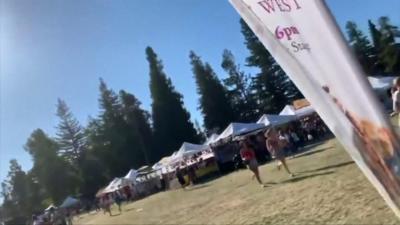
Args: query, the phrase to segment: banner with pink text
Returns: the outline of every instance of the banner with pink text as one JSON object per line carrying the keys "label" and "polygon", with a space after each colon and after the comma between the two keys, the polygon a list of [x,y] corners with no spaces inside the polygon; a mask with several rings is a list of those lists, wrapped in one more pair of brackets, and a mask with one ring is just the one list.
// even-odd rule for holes
{"label": "banner with pink text", "polygon": [[399,141],[380,105],[359,65],[348,48],[347,44],[329,10],[323,0],[229,0],[271,54],[309,101],[345,148],[366,176],[397,215],[400,216],[400,166]]}

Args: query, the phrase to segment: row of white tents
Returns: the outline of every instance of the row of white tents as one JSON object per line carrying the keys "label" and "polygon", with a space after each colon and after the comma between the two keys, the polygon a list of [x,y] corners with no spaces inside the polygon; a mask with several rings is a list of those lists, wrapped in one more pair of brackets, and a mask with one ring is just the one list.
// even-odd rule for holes
{"label": "row of white tents", "polygon": [[233,137],[252,132],[258,130],[263,129],[266,127],[272,127],[282,125],[294,121],[298,119],[315,113],[315,111],[311,106],[307,106],[296,110],[292,105],[287,105],[278,115],[266,114],[262,115],[256,123],[232,123],[219,135],[213,135],[204,143],[208,145],[212,144],[230,137]]}
{"label": "row of white tents", "polygon": [[[283,125],[302,117],[316,112],[310,107],[305,107],[298,110],[291,106],[286,106],[279,115],[270,115],[268,114],[262,115],[256,123],[232,123],[227,126],[224,131],[219,134],[213,134],[202,144],[196,144],[184,142],[179,149],[170,156],[164,157],[150,168],[146,168],[156,172],[158,176],[162,174],[174,171],[175,167],[183,161],[190,158],[194,155],[205,152],[206,156],[210,157],[214,156],[209,146],[220,141],[226,140],[234,137],[264,129],[267,127]],[[142,182],[141,175],[145,168],[141,168],[137,170],[132,169],[123,177],[114,178],[108,185],[97,193],[96,196],[99,197],[105,194],[114,192],[126,186],[131,186],[135,188],[137,192],[144,192],[145,186],[144,188],[145,182]]]}
{"label": "row of white tents", "polygon": [[[228,125],[222,133],[218,134],[212,134],[202,145],[184,142],[179,149],[170,156],[165,157],[151,167],[154,170],[161,171],[161,173],[169,172],[173,169],[172,165],[179,163],[185,158],[189,158],[198,153],[210,149],[210,145],[226,139],[257,131],[269,127],[279,126],[299,119],[315,113],[314,108],[310,105],[297,109],[292,105],[286,105],[278,115],[263,114],[256,123],[238,123],[234,122]],[[129,183],[135,184],[139,181],[138,178],[139,170],[130,170],[126,176],[121,178],[116,178],[101,192],[106,193],[117,191],[120,186],[123,186]],[[378,93],[384,93],[389,90],[395,77],[367,77],[373,89]]]}
{"label": "row of white tents", "polygon": [[274,115],[266,114],[262,115],[256,123],[240,123],[234,122],[228,125],[224,131],[219,134],[212,134],[202,145],[184,142],[178,151],[174,152],[171,156],[164,157],[157,163],[153,167],[153,169],[160,170],[164,172],[172,170],[173,165],[180,162],[185,158],[189,158],[194,155],[200,152],[210,149],[210,145],[226,139],[235,137],[244,134],[267,128],[266,127],[283,125],[300,118],[315,113],[315,110],[310,106],[303,107],[297,110],[292,106],[288,105],[281,111],[279,115]]}
{"label": "row of white tents", "polygon": [[[256,123],[232,123],[219,135],[215,134],[211,135],[203,145],[208,145],[212,144],[229,137],[239,136],[239,135],[247,133],[268,127],[278,126],[307,116],[316,113],[314,109],[311,105],[307,105],[303,107],[297,109],[292,105],[286,105],[278,115],[264,114],[259,119]],[[368,77],[369,82],[376,93],[386,93],[392,86],[393,81],[395,78],[394,76],[386,77],[374,77],[370,76],[372,77]]]}

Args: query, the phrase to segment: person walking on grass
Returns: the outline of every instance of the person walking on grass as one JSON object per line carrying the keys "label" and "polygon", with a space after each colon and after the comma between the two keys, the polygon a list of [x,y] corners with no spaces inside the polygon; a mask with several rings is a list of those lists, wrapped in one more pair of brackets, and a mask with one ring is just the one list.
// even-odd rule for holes
{"label": "person walking on grass", "polygon": [[289,169],[286,162],[284,149],[285,147],[288,143],[284,140],[280,139],[279,136],[278,132],[274,129],[268,129],[265,133],[266,141],[266,145],[268,150],[273,158],[278,161],[278,171],[280,168],[280,164],[282,164],[285,169],[290,176],[290,177],[294,177],[294,175]]}
{"label": "person walking on grass", "polygon": [[108,193],[104,198],[103,202],[103,206],[104,214],[107,213],[111,216],[112,216],[111,206],[113,203],[112,197],[111,194],[113,193]]}
{"label": "person walking on grass", "polygon": [[[117,190],[114,194],[115,194],[114,199],[114,201],[118,207],[119,213],[122,213],[121,207],[123,199],[123,197],[120,191],[121,190]],[[120,186],[119,188],[121,188]]]}
{"label": "person walking on grass", "polygon": [[175,173],[176,177],[182,188],[183,190],[186,186],[186,182],[184,178],[183,172],[181,170],[179,165],[176,169]]}
{"label": "person walking on grass", "polygon": [[258,182],[262,187],[265,187],[260,177],[259,171],[258,168],[258,164],[254,150],[249,143],[248,140],[245,140],[240,142],[240,154],[242,158],[242,159],[245,163],[250,171],[252,171]]}

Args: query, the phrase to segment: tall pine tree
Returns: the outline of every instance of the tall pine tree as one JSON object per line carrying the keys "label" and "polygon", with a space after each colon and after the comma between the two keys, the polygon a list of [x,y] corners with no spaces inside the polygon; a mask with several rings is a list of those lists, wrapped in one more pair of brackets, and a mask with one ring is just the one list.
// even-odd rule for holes
{"label": "tall pine tree", "polygon": [[30,205],[29,200],[29,193],[28,178],[26,174],[16,160],[12,159],[10,162],[10,167],[9,172],[7,178],[8,180],[3,183],[3,193],[4,201],[9,203],[5,204],[7,212],[11,214],[7,215],[15,218],[19,217],[22,218],[27,219],[29,214],[28,207]]}
{"label": "tall pine tree", "polygon": [[373,47],[373,51],[376,59],[376,63],[374,66],[377,74],[381,74],[384,75],[385,73],[385,67],[382,61],[380,55],[381,50],[382,52],[382,45],[381,43],[382,35],[374,23],[370,20],[368,20],[369,31],[371,36]]}
{"label": "tall pine tree", "polygon": [[126,138],[124,133],[126,126],[122,113],[122,105],[117,94],[113,90],[108,88],[105,82],[101,78],[99,87],[100,93],[99,103],[100,107],[100,112],[99,121],[96,123],[100,126],[98,130],[101,137],[98,141],[101,141],[96,146],[100,145],[102,160],[106,160],[106,164],[112,177],[123,175],[130,167],[128,150],[125,147]]}
{"label": "tall pine tree", "polygon": [[159,159],[164,156],[169,155],[179,148],[184,141],[198,143],[199,139],[193,124],[190,120],[190,113],[183,107],[182,95],[177,92],[172,84],[171,80],[166,75],[163,70],[162,62],[158,58],[158,57],[151,47],[147,47],[146,50],[147,59],[149,63],[150,75],[150,89],[152,100],[152,114],[154,137],[157,151],[153,157]]}
{"label": "tall pine tree", "polygon": [[356,23],[350,21],[346,23],[346,28],[349,40],[349,43],[354,52],[366,75],[373,75],[379,72],[376,67],[378,64],[378,59],[374,50],[374,48],[371,44],[366,35],[364,35],[362,31],[357,27]]}
{"label": "tall pine tree", "polygon": [[392,25],[388,17],[380,17],[379,20],[380,29],[381,37],[381,44],[382,50],[380,53],[380,57],[382,62],[385,66],[385,72],[397,75],[400,71],[400,43],[396,43],[396,36],[399,37],[399,31],[397,27]]}
{"label": "tall pine tree", "polygon": [[206,132],[204,130],[200,125],[198,121],[196,120],[195,119],[194,125],[197,133],[199,137],[199,141],[201,141],[198,143],[204,143],[204,142],[207,138]]}
{"label": "tall pine tree", "polygon": [[236,64],[235,59],[232,53],[228,50],[224,50],[221,65],[228,75],[228,77],[222,81],[228,91],[228,95],[230,99],[239,121],[248,122],[253,121],[258,118],[257,107],[256,102],[251,92],[251,76],[240,70],[240,65]]}
{"label": "tall pine tree", "polygon": [[200,97],[199,102],[199,108],[201,109],[204,119],[204,125],[208,132],[209,133],[219,132],[232,122],[235,120],[235,116],[234,111],[231,105],[230,99],[228,98],[226,90],[211,67],[208,63],[203,63],[200,58],[193,51],[189,53],[192,67],[197,86],[197,91]]}
{"label": "tall pine tree", "polygon": [[372,38],[372,42],[376,52],[378,52],[380,51],[382,47],[381,46],[381,40],[382,36],[380,32],[377,28],[375,24],[370,20],[368,20],[368,24],[371,37]]}
{"label": "tall pine tree", "polygon": [[85,130],[85,134],[87,137],[87,149],[82,153],[81,171],[82,183],[81,181],[80,192],[83,197],[90,199],[95,195],[99,188],[103,187],[109,180],[113,178],[110,166],[113,166],[110,162],[109,149],[108,141],[104,137],[104,128],[100,119],[89,118],[88,125]]}
{"label": "tall pine tree", "polygon": [[136,122],[137,112],[143,113],[138,107],[139,103],[136,98],[126,92],[122,91],[120,96],[115,93],[112,89],[108,88],[104,81],[100,80],[100,98],[99,100],[101,112],[99,118],[91,121],[88,131],[90,133],[89,138],[89,142],[92,146],[93,150],[102,162],[105,164],[108,171],[107,176],[111,177],[120,176],[126,173],[130,169],[139,167],[146,164],[146,156],[144,153],[146,147],[140,132],[139,126],[144,126],[143,121]]}
{"label": "tall pine tree", "polygon": [[121,101],[123,105],[123,112],[124,118],[129,128],[126,131],[130,133],[128,141],[133,142],[131,144],[136,146],[135,151],[135,161],[134,165],[138,167],[142,165],[148,165],[155,160],[151,160],[151,154],[153,150],[152,136],[152,132],[151,127],[149,122],[150,116],[148,112],[144,110],[140,107],[141,103],[135,96],[122,90],[120,94]]}
{"label": "tall pine tree", "polygon": [[292,82],[289,79],[285,73],[265,48],[245,22],[241,19],[240,21],[242,29],[242,33],[244,36],[246,46],[250,52],[250,56],[246,60],[248,66],[256,67],[260,69],[260,73],[254,77],[253,84],[253,90],[256,95],[258,107],[264,113],[278,113],[286,104],[291,104],[294,99],[302,98],[302,95]]}
{"label": "tall pine tree", "polygon": [[25,150],[33,157],[33,165],[32,172],[35,176],[40,184],[50,196],[54,203],[59,204],[66,197],[77,192],[79,183],[79,179],[70,164],[58,155],[59,147],[56,141],[49,137],[41,130],[37,129],[32,133],[25,146]]}
{"label": "tall pine tree", "polygon": [[74,165],[77,166],[85,147],[86,138],[84,133],[84,129],[73,115],[69,108],[64,100],[58,98],[57,108],[57,112],[56,114],[59,118],[59,123],[57,127],[56,139],[60,148],[60,154],[68,161]]}

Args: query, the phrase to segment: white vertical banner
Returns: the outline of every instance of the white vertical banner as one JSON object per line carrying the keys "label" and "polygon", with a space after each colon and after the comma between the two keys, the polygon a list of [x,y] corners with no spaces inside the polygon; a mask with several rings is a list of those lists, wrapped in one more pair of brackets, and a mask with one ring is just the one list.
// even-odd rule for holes
{"label": "white vertical banner", "polygon": [[230,0],[232,4],[267,49],[309,101],[345,148],[366,176],[393,210],[400,218],[400,167],[399,141],[380,105],[359,65],[348,48],[347,44],[329,10],[323,0]]}

